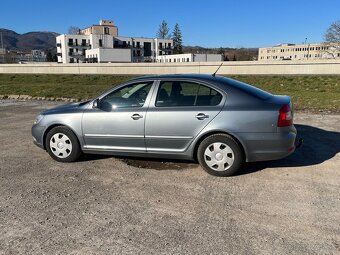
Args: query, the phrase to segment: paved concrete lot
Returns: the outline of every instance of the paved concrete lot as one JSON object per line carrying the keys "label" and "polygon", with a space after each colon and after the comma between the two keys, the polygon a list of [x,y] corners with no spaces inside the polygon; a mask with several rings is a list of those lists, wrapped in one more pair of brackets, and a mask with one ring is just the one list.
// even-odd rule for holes
{"label": "paved concrete lot", "polygon": [[40,111],[55,104],[46,102],[26,102],[0,101],[0,254],[248,254],[340,254],[340,115],[324,115],[297,113],[294,118],[300,135],[306,141],[302,147],[287,159],[264,163],[248,164],[237,176],[226,178],[210,177],[195,163],[130,159],[96,156],[86,156],[81,162],[66,164],[53,161],[48,154],[34,145],[31,140],[30,129],[35,116]]}

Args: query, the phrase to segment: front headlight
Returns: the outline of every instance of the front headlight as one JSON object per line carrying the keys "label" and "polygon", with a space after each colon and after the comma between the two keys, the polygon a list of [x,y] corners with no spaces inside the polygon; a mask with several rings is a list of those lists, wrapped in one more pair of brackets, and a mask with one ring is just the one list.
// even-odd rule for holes
{"label": "front headlight", "polygon": [[36,117],[36,118],[34,122],[34,125],[38,124],[44,117],[44,115],[40,114]]}

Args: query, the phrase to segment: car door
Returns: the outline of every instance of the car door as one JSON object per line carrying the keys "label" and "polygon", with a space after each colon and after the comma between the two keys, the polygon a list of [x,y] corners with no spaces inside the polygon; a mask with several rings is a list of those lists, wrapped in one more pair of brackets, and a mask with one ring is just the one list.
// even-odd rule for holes
{"label": "car door", "polygon": [[148,110],[145,126],[145,139],[148,152],[170,152],[179,153],[185,151],[193,140],[199,133],[221,110],[225,100],[225,96],[216,90],[206,85],[190,81],[170,80],[160,81]]}
{"label": "car door", "polygon": [[83,135],[85,144],[85,149],[96,150],[131,151],[145,151],[144,128],[146,110],[150,100],[150,92],[154,81],[144,81],[129,84],[112,91],[95,101],[96,106],[86,110],[83,115],[82,122]]}

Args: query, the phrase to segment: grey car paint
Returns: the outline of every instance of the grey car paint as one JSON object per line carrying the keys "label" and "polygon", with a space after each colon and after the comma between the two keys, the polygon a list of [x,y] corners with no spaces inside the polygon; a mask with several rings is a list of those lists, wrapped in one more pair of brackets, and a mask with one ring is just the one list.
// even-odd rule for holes
{"label": "grey car paint", "polygon": [[[278,159],[286,156],[293,152],[296,134],[295,126],[277,128],[278,109],[285,103],[290,103],[290,98],[286,96],[275,96],[267,98],[257,98],[238,88],[231,79],[225,79],[221,82],[223,77],[207,75],[167,75],[163,76],[145,77],[132,80],[110,90],[98,97],[100,99],[112,91],[129,84],[145,81],[154,81],[143,107],[136,109],[121,109],[110,112],[104,112],[97,108],[92,107],[97,98],[85,103],[67,105],[48,110],[41,114],[45,117],[37,124],[33,125],[32,130],[34,143],[45,149],[44,138],[51,128],[58,125],[63,125],[69,128],[76,134],[82,150],[87,153],[99,153],[117,155],[142,156],[193,159],[198,145],[203,138],[210,134],[217,133],[228,133],[239,142],[244,152],[246,162],[254,161]],[[218,106],[170,107],[155,107],[155,101],[160,80],[170,80],[191,81],[206,85],[220,92],[224,96]],[[200,113],[209,117],[201,119],[196,118]],[[142,116],[136,120],[131,117],[136,114]]]}

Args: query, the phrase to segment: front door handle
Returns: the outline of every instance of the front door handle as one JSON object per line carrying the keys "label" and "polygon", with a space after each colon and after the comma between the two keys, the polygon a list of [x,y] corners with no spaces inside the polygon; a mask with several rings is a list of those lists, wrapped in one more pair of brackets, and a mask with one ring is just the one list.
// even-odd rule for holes
{"label": "front door handle", "polygon": [[203,113],[200,113],[195,116],[198,120],[202,120],[206,118],[210,118],[208,117],[210,116]]}
{"label": "front door handle", "polygon": [[143,116],[139,114],[134,114],[130,117],[134,120],[137,120],[141,118],[143,118]]}

